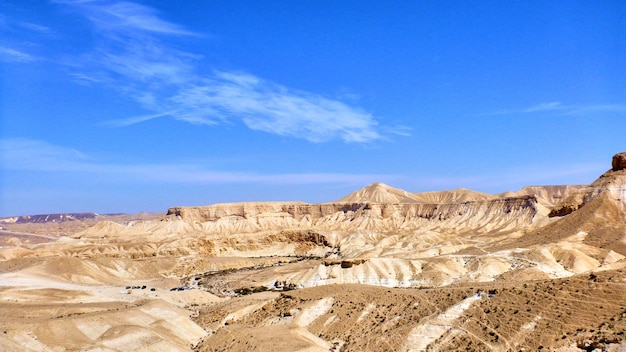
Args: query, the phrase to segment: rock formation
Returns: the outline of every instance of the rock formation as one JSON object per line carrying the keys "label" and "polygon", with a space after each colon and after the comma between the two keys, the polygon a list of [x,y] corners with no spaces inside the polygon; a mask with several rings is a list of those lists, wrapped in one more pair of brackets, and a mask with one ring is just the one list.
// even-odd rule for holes
{"label": "rock formation", "polygon": [[612,159],[612,170],[615,171],[626,169],[626,152],[622,152],[622,153],[615,154]]}
{"label": "rock formation", "polygon": [[204,231],[225,233],[247,233],[268,230],[301,229],[314,228],[328,230],[356,231],[361,230],[388,231],[428,227],[427,222],[439,226],[457,226],[456,222],[463,221],[467,228],[487,226],[491,219],[498,218],[497,224],[509,221],[530,224],[537,211],[537,199],[533,196],[506,197],[483,201],[470,201],[450,203],[374,203],[367,202],[310,204],[300,203],[255,203],[219,204],[203,207],[177,207],[167,210],[171,220],[178,219],[185,221],[201,223]]}
{"label": "rock formation", "polygon": [[613,199],[619,199],[623,202],[626,198],[623,194],[626,192],[626,153],[619,153],[613,156],[612,163],[612,168],[603,174],[590,185],[583,187],[567,197],[561,202],[556,205],[550,212],[549,216],[562,216],[570,214],[604,193],[610,194]]}

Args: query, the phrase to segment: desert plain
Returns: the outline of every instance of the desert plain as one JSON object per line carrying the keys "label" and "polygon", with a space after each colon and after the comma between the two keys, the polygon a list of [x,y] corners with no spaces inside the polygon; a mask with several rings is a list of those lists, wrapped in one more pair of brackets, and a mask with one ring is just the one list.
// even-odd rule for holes
{"label": "desert plain", "polygon": [[4,351],[489,351],[626,351],[626,153],[617,153],[607,164],[608,170],[588,185],[532,186],[496,195],[462,189],[414,194],[378,182],[331,202],[319,204],[296,202],[258,202],[219,204],[197,207],[175,206],[162,213],[100,215],[91,213],[18,216],[0,219],[0,349]]}

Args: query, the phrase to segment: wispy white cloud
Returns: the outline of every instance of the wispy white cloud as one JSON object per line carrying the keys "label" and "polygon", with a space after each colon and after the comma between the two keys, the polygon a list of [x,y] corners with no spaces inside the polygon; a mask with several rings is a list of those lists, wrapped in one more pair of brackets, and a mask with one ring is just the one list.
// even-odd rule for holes
{"label": "wispy white cloud", "polygon": [[181,184],[185,183],[198,184],[235,184],[239,183],[254,184],[325,184],[330,183],[357,184],[379,180],[390,180],[397,179],[401,176],[382,174],[311,173],[297,173],[269,174],[254,172],[234,172],[209,169],[198,164],[120,164],[102,163],[74,149],[56,145],[41,140],[21,139],[0,139],[0,170],[10,171],[51,172],[65,172],[78,174],[102,175],[107,177],[118,176],[128,182],[134,180],[141,182],[151,181]]}
{"label": "wispy white cloud", "polygon": [[98,39],[93,51],[76,60],[74,64],[74,76],[86,84],[103,84],[133,99],[144,108],[152,112],[143,116],[133,116],[108,122],[109,126],[126,126],[166,116],[182,121],[200,125],[228,124],[238,120],[251,129],[278,135],[305,139],[312,142],[323,142],[331,140],[341,140],[345,142],[363,143],[384,139],[390,134],[409,135],[409,129],[381,126],[375,116],[359,107],[337,99],[284,86],[247,73],[218,71],[202,75],[197,72],[202,59],[201,55],[180,50],[180,46],[169,42],[172,38],[181,36],[193,38],[197,34],[175,24],[162,20],[154,9],[130,2],[70,1],[59,1],[70,6],[77,12],[90,20]]}
{"label": "wispy white cloud", "polygon": [[41,34],[51,34],[54,32],[48,27],[34,22],[22,21],[18,20],[10,16],[0,13],[0,29],[12,31],[22,31],[25,29],[29,31],[37,32]]}
{"label": "wispy white cloud", "polygon": [[358,108],[352,107],[342,102],[302,91],[290,89],[274,83],[266,81],[252,75],[241,73],[216,72],[212,80],[204,79],[195,84],[180,90],[168,102],[172,107],[177,106],[182,108],[173,114],[175,118],[191,122],[217,123],[237,115],[249,128],[279,135],[304,138],[313,142],[321,142],[337,138],[347,142],[366,142],[382,138],[376,130],[377,123],[372,115]]}
{"label": "wispy white cloud", "polygon": [[502,110],[478,115],[483,116],[511,115],[516,114],[525,114],[546,113],[550,112],[565,115],[580,115],[592,113],[626,113],[626,104],[621,103],[619,104],[599,104],[577,105],[570,105],[559,102],[547,102],[520,109]]}
{"label": "wispy white cloud", "polygon": [[38,40],[43,37],[49,39],[56,33],[51,29],[43,25],[34,22],[22,21],[16,18],[17,16],[8,16],[0,13],[0,36],[2,39],[0,42],[0,62],[15,63],[28,63],[45,59],[40,53],[41,46]]}
{"label": "wispy white cloud", "polygon": [[161,113],[153,114],[149,115],[137,116],[130,118],[117,119],[105,121],[103,124],[104,126],[115,127],[123,127],[128,126],[139,123],[167,116],[171,116],[171,113]]}
{"label": "wispy white cloud", "polygon": [[85,155],[76,150],[51,144],[44,141],[18,138],[12,139],[0,139],[0,168],[7,170],[54,171],[55,170],[75,170],[85,163],[87,159]]}
{"label": "wispy white cloud", "polygon": [[53,31],[48,27],[34,23],[28,22],[19,22],[18,25],[23,28],[26,29],[43,34],[51,34]]}
{"label": "wispy white cloud", "polygon": [[128,32],[124,35],[131,35],[138,34],[136,31],[178,35],[196,35],[178,25],[162,20],[158,16],[158,12],[154,9],[137,3],[122,1],[115,2],[95,0],[53,0],[52,2],[65,5],[69,5],[93,22],[98,29],[113,32]]}
{"label": "wispy white cloud", "polygon": [[520,111],[523,113],[544,112],[545,111],[561,111],[566,108],[561,102],[550,102],[546,103],[543,103],[523,109]]}
{"label": "wispy white cloud", "polygon": [[9,62],[13,62],[24,63],[31,62],[37,59],[35,57],[27,53],[14,49],[0,46],[0,61]]}
{"label": "wispy white cloud", "polygon": [[576,106],[571,106],[565,109],[564,113],[574,115],[592,113],[598,113],[602,112],[611,113],[626,113],[626,104],[594,104],[596,105]]}
{"label": "wispy white cloud", "polygon": [[93,21],[100,29],[104,29],[110,31],[124,32],[137,30],[162,34],[185,35],[194,35],[194,33],[190,32],[175,24],[159,19],[155,10],[151,8],[138,4],[130,2],[117,2],[111,4],[91,6],[87,7],[89,19]]}

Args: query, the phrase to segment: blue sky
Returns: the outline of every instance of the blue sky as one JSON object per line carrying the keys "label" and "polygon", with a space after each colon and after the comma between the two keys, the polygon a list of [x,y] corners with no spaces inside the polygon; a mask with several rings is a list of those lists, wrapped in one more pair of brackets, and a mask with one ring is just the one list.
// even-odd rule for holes
{"label": "blue sky", "polygon": [[492,193],[518,189],[525,185],[589,183],[609,168],[612,154],[626,150],[626,3],[622,1],[399,1],[388,4],[378,1],[142,1],[132,2],[79,0],[35,1],[6,1],[0,4],[0,216],[77,211],[114,212],[165,211],[169,206],[271,200],[331,201],[375,181],[415,192],[465,188]]}

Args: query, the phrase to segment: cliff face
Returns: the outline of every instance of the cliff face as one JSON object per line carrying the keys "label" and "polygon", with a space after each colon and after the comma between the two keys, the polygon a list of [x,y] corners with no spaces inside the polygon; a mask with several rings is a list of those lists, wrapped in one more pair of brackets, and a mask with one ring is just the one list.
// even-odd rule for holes
{"label": "cliff face", "polygon": [[623,207],[626,202],[626,169],[609,170],[600,176],[599,178],[589,185],[581,188],[564,199],[553,208],[549,215],[552,216],[562,216],[570,214],[604,194],[611,198]]}
{"label": "cliff face", "polygon": [[500,227],[508,224],[529,225],[537,213],[537,199],[533,196],[518,197],[444,204],[409,203],[389,204],[364,202],[358,203],[336,203],[316,204],[294,203],[240,203],[222,204],[200,207],[176,207],[168,209],[168,216],[190,222],[202,223],[205,230],[212,230],[227,233],[316,227],[315,228],[327,230],[371,230],[380,231],[407,230],[431,226],[446,227],[459,226],[461,222],[468,230],[486,225]]}
{"label": "cliff face", "polygon": [[552,186],[527,186],[514,193],[519,196],[528,195],[532,195],[536,197],[539,203],[549,208],[551,208],[573,194],[587,186],[584,185],[554,185]]}

